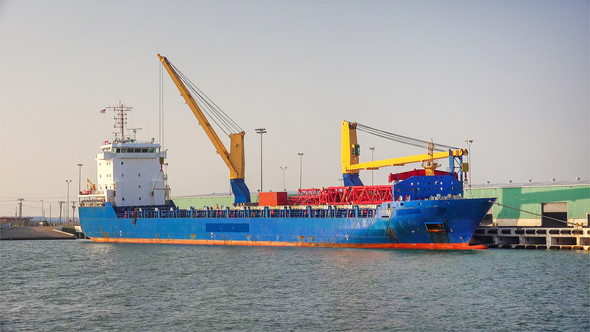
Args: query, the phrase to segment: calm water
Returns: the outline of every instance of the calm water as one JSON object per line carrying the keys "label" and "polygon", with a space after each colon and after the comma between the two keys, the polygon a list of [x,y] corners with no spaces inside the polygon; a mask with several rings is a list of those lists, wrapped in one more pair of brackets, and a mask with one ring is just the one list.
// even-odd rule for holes
{"label": "calm water", "polygon": [[412,331],[508,330],[537,331],[541,330],[590,331],[590,253],[534,250],[434,251],[319,249],[313,248],[266,248],[122,244],[98,244],[88,241],[2,241],[0,245],[0,331],[42,330],[230,330],[391,330]]}

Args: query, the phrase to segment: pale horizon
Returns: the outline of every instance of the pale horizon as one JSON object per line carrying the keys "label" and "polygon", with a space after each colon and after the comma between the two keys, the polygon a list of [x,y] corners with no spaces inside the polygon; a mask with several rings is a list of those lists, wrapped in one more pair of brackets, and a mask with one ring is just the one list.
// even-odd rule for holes
{"label": "pale horizon", "polygon": [[[87,178],[96,182],[96,156],[102,143],[113,138],[112,114],[99,112],[120,102],[133,107],[127,127],[137,129],[138,140],[159,139],[159,108],[160,54],[168,58],[246,132],[246,184],[254,195],[260,187],[260,137],[254,129],[266,127],[263,142],[264,191],[281,191],[283,166],[287,191],[299,188],[299,155],[303,151],[303,188],[340,186],[340,123],[344,119],[399,134],[467,149],[466,139],[471,139],[472,186],[520,184],[581,183],[590,181],[590,30],[588,1],[385,2],[222,2],[145,2],[0,1],[0,216],[14,216],[18,198],[23,198],[23,216],[40,216],[43,199],[47,218],[50,203],[55,217],[58,201],[67,201],[67,179],[71,179],[69,200],[77,200],[79,162],[83,189]],[[168,174],[172,197],[228,193],[229,187],[228,171],[167,74],[163,72],[164,148],[168,150]],[[402,145],[360,132],[361,161],[371,161],[370,145],[375,147],[374,160],[426,153],[425,149]],[[383,168],[374,173],[375,184],[387,184],[387,174],[421,167],[417,165]],[[371,171],[360,174],[364,184],[371,184]]]}

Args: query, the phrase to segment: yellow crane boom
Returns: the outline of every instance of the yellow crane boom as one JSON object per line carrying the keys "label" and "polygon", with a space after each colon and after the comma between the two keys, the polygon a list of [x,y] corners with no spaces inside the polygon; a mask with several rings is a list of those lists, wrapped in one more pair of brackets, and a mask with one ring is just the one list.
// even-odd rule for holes
{"label": "yellow crane boom", "polygon": [[158,54],[158,57],[178,89],[180,93],[197,119],[199,124],[204,130],[206,134],[214,146],[217,152],[229,169],[231,186],[235,196],[236,203],[250,202],[250,193],[244,181],[245,175],[244,131],[237,133],[229,134],[230,140],[230,151],[228,152],[226,148],[212,127],[210,123],[177,72],[167,58]]}
{"label": "yellow crane boom", "polygon": [[411,156],[359,163],[360,150],[360,146],[357,141],[357,137],[356,133],[357,123],[344,121],[343,120],[341,128],[341,149],[342,169],[343,177],[345,181],[345,185],[363,185],[358,176],[359,170],[373,170],[389,166],[400,166],[411,163],[421,162],[429,164],[426,168],[428,176],[434,174],[434,170],[437,166],[431,162],[434,160],[462,156],[468,153],[466,149],[459,149],[440,152],[423,154]]}
{"label": "yellow crane boom", "polygon": [[244,147],[244,138],[245,132],[241,132],[236,134],[229,134],[230,138],[230,152],[228,152],[218,136],[185,85],[180,78],[178,74],[170,64],[167,58],[158,54],[159,58],[191,110],[197,119],[199,124],[204,130],[210,140],[216,149],[216,151],[221,157],[228,167],[230,171],[230,179],[244,179],[245,168]]}

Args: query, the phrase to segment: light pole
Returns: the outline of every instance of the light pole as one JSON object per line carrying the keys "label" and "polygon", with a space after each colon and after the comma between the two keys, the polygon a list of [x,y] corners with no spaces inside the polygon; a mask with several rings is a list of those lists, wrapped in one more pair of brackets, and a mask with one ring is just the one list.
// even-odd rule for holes
{"label": "light pole", "polygon": [[343,178],[341,178],[337,179],[340,181],[341,185],[342,188],[343,184]]}
{"label": "light pole", "polygon": [[[371,150],[371,161],[374,161],[374,152],[375,148],[376,147],[372,146],[368,148]],[[372,169],[371,172],[372,185],[374,185],[374,169]]]}
{"label": "light pole", "polygon": [[72,202],[72,225],[75,225],[75,202],[76,201]]}
{"label": "light pole", "polygon": [[471,189],[471,182],[472,184],[471,177],[471,170],[472,166],[470,160],[471,153],[470,148],[471,144],[473,141],[473,139],[466,139],[465,142],[467,143],[468,147],[468,163],[469,167],[468,171],[469,175],[469,183],[468,185]]}
{"label": "light pole", "polygon": [[62,226],[63,224],[62,214],[63,208],[63,204],[66,202],[62,201],[57,202],[59,203],[60,210],[59,215],[59,221]]}
{"label": "light pole", "polygon": [[66,221],[68,221],[69,216],[69,212],[68,210],[70,201],[69,194],[69,184],[73,181],[71,180],[65,180],[67,184],[67,200],[65,213]]}
{"label": "light pole", "polygon": [[282,170],[282,179],[283,187],[283,191],[286,191],[285,182],[285,171],[287,168],[287,166],[282,167],[281,165],[280,169]]}
{"label": "light pole", "polygon": [[303,188],[302,187],[302,162],[303,152],[299,152],[298,154],[300,157],[300,174],[299,185],[299,189]]}
{"label": "light pole", "polygon": [[[18,217],[18,224],[21,226],[23,226],[22,217],[22,203],[24,199],[22,198],[18,198],[17,200],[19,201],[18,206],[18,212],[19,210]],[[26,226],[28,226],[27,224]]]}
{"label": "light pole", "polygon": [[265,128],[257,128],[259,129],[255,129],[255,130],[257,134],[260,134],[261,138],[261,157],[260,155],[261,161],[261,176],[260,183],[261,181],[260,188],[260,192],[264,191],[263,190],[263,175],[262,160],[263,162],[262,155],[262,135],[267,132]]}
{"label": "light pole", "polygon": [[80,195],[81,191],[81,168],[83,165],[82,163],[78,163],[77,165],[79,168],[79,173],[78,190],[78,195]]}

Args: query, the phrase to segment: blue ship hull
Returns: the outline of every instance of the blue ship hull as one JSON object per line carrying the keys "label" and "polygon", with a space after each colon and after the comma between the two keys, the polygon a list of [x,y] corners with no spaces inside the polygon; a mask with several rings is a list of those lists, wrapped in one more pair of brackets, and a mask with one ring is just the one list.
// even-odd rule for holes
{"label": "blue ship hull", "polygon": [[482,248],[469,246],[470,238],[496,199],[446,199],[386,202],[376,206],[350,205],[343,206],[273,207],[194,210],[185,210],[169,207],[135,207],[117,208],[108,203],[97,206],[79,207],[80,221],[84,234],[97,242],[158,243],[210,245],[279,246],[375,248],[465,249]]}

